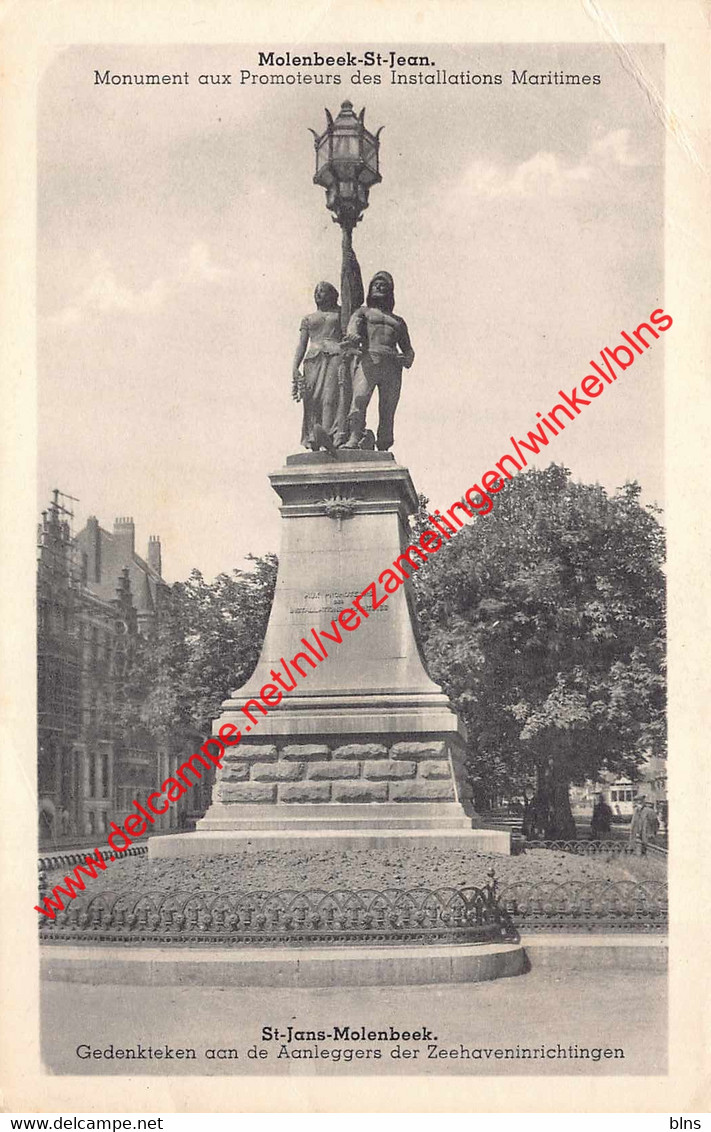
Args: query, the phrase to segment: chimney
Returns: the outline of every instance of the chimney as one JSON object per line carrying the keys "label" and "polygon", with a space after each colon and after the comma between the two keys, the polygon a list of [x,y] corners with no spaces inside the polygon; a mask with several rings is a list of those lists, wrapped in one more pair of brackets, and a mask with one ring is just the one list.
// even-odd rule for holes
{"label": "chimney", "polygon": [[121,517],[114,520],[113,538],[119,560],[125,563],[133,560],[135,553],[135,529],[132,517]]}
{"label": "chimney", "polygon": [[88,584],[101,581],[101,545],[98,519],[94,516],[90,516],[87,521],[86,528],[86,579]]}
{"label": "chimney", "polygon": [[116,589],[116,599],[119,603],[126,600],[131,600],[131,593],[128,567],[124,567],[119,576]]}
{"label": "chimney", "polygon": [[150,567],[157,572],[159,576],[162,576],[161,551],[161,544],[159,536],[151,535],[149,537],[147,553],[147,562]]}

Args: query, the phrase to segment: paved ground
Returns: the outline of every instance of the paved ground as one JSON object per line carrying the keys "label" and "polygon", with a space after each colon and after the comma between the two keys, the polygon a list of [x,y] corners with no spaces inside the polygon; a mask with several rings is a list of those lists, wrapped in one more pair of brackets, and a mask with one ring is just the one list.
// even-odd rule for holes
{"label": "paved ground", "polygon": [[[538,968],[520,977],[475,984],[447,986],[312,989],[308,990],[175,987],[97,986],[47,982],[43,988],[43,1051],[47,1071],[59,1074],[291,1074],[341,1074],[592,1075],[658,1075],[666,1073],[666,978],[658,972],[603,970],[563,973]],[[392,1041],[297,1037],[289,1044],[287,1029],[332,1032],[335,1026],[383,1030],[392,1025],[400,1031],[430,1029],[436,1050],[479,1050],[471,1059],[427,1058],[427,1040]],[[104,1051],[111,1042],[115,1047],[194,1048],[196,1060],[138,1060],[80,1059],[75,1052],[81,1042]],[[494,1050],[540,1049],[589,1048],[591,1058],[496,1057]],[[322,1054],[316,1060],[278,1056],[281,1051],[317,1050]],[[622,1049],[625,1057],[594,1060],[593,1049]],[[285,1035],[276,1040],[262,1041],[262,1027],[270,1027]],[[207,1050],[237,1051],[238,1057],[210,1058]],[[355,1050],[380,1051],[381,1057],[355,1059]],[[266,1059],[249,1058],[249,1047],[267,1051]],[[395,1050],[419,1051],[417,1057],[393,1057]]]}

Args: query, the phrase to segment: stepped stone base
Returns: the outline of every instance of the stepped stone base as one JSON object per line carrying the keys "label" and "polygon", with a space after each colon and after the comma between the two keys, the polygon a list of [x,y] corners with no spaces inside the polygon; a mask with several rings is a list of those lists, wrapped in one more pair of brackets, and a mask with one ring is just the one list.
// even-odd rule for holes
{"label": "stepped stone base", "polygon": [[207,855],[240,853],[245,850],[297,850],[301,852],[320,851],[342,852],[351,849],[387,848],[406,851],[413,846],[430,845],[433,852],[445,848],[454,848],[476,853],[510,855],[510,835],[504,831],[465,828],[432,828],[428,829],[418,828],[339,828],[335,827],[333,816],[329,816],[326,827],[306,829],[287,826],[280,831],[275,823],[267,829],[236,830],[229,828],[149,838],[149,859],[174,857],[187,858]]}
{"label": "stepped stone base", "polygon": [[391,453],[338,452],[335,457],[324,453],[300,453],[269,477],[281,501],[282,538],[275,596],[259,661],[250,679],[224,702],[212,734],[226,737],[211,804],[195,833],[151,839],[148,849],[152,857],[238,851],[246,846],[315,849],[422,843],[465,845],[475,851],[510,853],[510,839],[506,832],[472,829],[463,759],[466,732],[447,696],[426,672],[408,580],[432,552],[415,543],[407,518],[418,510],[418,497],[406,468],[396,464]]}
{"label": "stepped stone base", "polygon": [[418,829],[422,830],[471,829],[473,821],[466,816],[461,805],[453,802],[428,805],[386,802],[374,806],[369,802],[350,804],[301,804],[293,806],[242,805],[236,813],[234,807],[216,805],[211,807],[208,817],[199,822],[198,831],[205,832],[228,830],[242,831],[257,830],[359,830]]}
{"label": "stepped stone base", "polygon": [[415,740],[381,734],[370,741],[343,742],[332,736],[319,735],[312,743],[272,736],[270,742],[245,741],[226,751],[210,808],[194,833],[165,836],[149,840],[150,857],[190,856],[240,852],[246,848],[324,850],[376,847],[403,848],[426,840],[433,847],[465,847],[473,852],[511,853],[508,832],[475,829],[460,796],[460,746],[456,736],[418,736]]}

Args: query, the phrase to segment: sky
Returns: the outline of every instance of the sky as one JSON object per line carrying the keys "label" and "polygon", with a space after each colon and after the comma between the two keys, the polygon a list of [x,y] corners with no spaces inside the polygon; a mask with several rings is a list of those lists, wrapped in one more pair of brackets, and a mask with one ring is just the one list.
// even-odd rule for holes
{"label": "sky", "polygon": [[[134,516],[139,554],[152,533],[162,538],[164,576],[173,582],[197,567],[208,577],[244,564],[244,555],[279,550],[279,503],[266,477],[299,449],[301,408],[290,399],[291,365],[302,316],[313,309],[313,288],[320,278],[340,282],[340,233],[325,207],[323,190],[313,184],[313,142],[307,128],[324,129],[324,105],[334,113],[348,97],[373,130],[381,126],[381,183],[353,237],[365,280],[383,268],[395,277],[396,311],[406,319],[417,357],[405,376],[392,450],[434,506],[447,507],[509,450],[511,433],[521,436],[591,370],[588,363],[663,305],[664,135],[649,99],[613,48],[599,44],[416,46],[449,72],[502,73],[502,85],[391,85],[389,69],[371,70],[382,83],[356,86],[344,67],[340,86],[239,85],[241,70],[257,73],[257,45],[69,48],[51,63],[41,83],[38,144],[39,512],[55,486],[75,497],[75,528],[92,513],[110,530],[115,516]],[[551,444],[546,458],[565,464],[577,479],[614,488],[636,478],[647,502],[663,505],[663,343],[661,339]],[[117,73],[190,73],[188,86],[95,85],[94,70]],[[554,86],[511,84],[511,71],[600,74],[598,85]],[[662,49],[648,44],[634,49],[649,75],[661,86]],[[232,74],[232,84],[199,86],[200,73]]]}

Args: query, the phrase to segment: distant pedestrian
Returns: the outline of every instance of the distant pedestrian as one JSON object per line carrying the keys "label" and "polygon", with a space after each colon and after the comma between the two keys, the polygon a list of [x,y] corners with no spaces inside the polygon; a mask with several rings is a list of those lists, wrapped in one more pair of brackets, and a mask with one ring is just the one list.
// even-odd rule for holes
{"label": "distant pedestrian", "polygon": [[655,840],[658,830],[659,824],[657,816],[651,803],[647,801],[646,797],[642,796],[638,800],[634,810],[630,831],[630,843],[634,852],[639,847],[640,855],[646,855],[649,843]]}
{"label": "distant pedestrian", "polygon": [[56,811],[54,804],[50,798],[42,798],[39,804],[39,832],[40,842],[44,844],[52,843],[57,844],[57,834]]}
{"label": "distant pedestrian", "polygon": [[669,827],[668,826],[668,801],[665,799],[658,802],[657,811],[660,824],[660,831],[663,837],[668,838]]}
{"label": "distant pedestrian", "polygon": [[630,847],[634,851],[637,842],[640,826],[640,817],[642,806],[642,798],[636,798],[633,803],[633,810],[630,827],[629,839]]}
{"label": "distant pedestrian", "polygon": [[611,807],[605,802],[602,795],[598,795],[596,803],[592,813],[591,826],[592,840],[602,840],[610,834],[612,819],[613,816]]}

